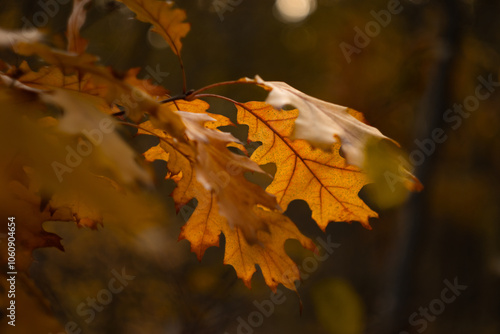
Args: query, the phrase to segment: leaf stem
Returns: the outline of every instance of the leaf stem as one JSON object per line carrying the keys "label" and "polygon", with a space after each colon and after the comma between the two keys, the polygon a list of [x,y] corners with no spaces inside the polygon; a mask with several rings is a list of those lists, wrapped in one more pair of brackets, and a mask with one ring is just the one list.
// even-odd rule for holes
{"label": "leaf stem", "polygon": [[242,103],[229,98],[222,95],[212,94],[200,94],[196,95],[197,99],[199,97],[212,97],[223,100],[228,101],[232,103],[236,104],[242,107],[246,107]]}
{"label": "leaf stem", "polygon": [[159,138],[162,139],[162,137],[156,134],[152,131],[145,129],[142,127],[136,124],[131,123],[122,121],[117,121],[118,124],[124,125],[136,128],[136,129],[144,131],[150,133],[151,135]]}
{"label": "leaf stem", "polygon": [[163,104],[165,103],[172,102],[178,100],[185,99],[189,96],[195,91],[193,89],[182,94],[177,95],[161,101],[159,103]]}
{"label": "leaf stem", "polygon": [[190,100],[194,99],[199,96],[201,92],[217,87],[228,85],[239,84],[253,84],[258,85],[258,83],[254,81],[253,81],[252,81],[232,80],[234,81],[228,81],[211,84],[201,88],[197,90],[190,94],[189,95],[188,100]]}
{"label": "leaf stem", "polygon": [[198,98],[209,97],[218,98],[223,100],[228,101],[243,108],[248,111],[252,111],[242,103],[229,98],[221,95],[213,94],[199,94],[195,97]]}

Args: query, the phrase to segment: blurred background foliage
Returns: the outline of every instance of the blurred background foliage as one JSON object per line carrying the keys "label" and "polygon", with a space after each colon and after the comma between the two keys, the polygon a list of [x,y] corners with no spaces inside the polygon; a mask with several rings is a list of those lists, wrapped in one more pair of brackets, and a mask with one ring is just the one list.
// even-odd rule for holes
{"label": "blurred background foliage", "polygon": [[[354,45],[355,27],[362,29],[374,19],[370,12],[388,9],[388,1],[343,0],[194,0],[176,2],[186,11],[193,28],[182,43],[189,88],[258,74],[266,80],[284,81],[310,95],[362,111],[370,123],[399,142],[408,154],[420,149],[414,141],[428,139],[435,128],[443,128],[447,137],[415,170],[425,187],[424,192],[410,196],[402,206],[379,210],[381,218],[372,220],[373,231],[364,230],[360,224],[331,223],[324,234],[315,226],[306,203],[295,201],[286,212],[305,234],[314,239],[329,237],[341,246],[301,282],[298,295],[279,287],[285,299],[260,326],[241,333],[378,333],[423,332],[423,326],[411,324],[408,317],[440,296],[446,279],[464,284],[468,288],[425,328],[425,333],[500,333],[500,311],[500,93],[496,90],[454,130],[443,118],[445,111],[474,93],[480,76],[498,81],[500,46],[500,2],[493,0],[401,0],[402,10],[348,62],[339,46],[343,42]],[[222,265],[223,247],[209,249],[200,264],[189,250],[188,241],[177,242],[177,234],[196,203],[176,214],[169,196],[174,184],[162,180],[167,168],[160,163],[154,165],[167,217],[159,224],[143,224],[138,217],[115,224],[106,224],[96,232],[65,223],[46,223],[45,228],[60,235],[66,251],[37,249],[30,277],[20,281],[18,326],[13,333],[61,333],[70,321],[85,333],[238,333],[238,325],[257,309],[255,304],[269,299],[270,291],[259,274],[254,276],[250,291],[237,279],[232,267]],[[152,71],[169,72],[157,81],[175,94],[181,93],[181,76],[175,56],[149,30],[148,25],[131,19],[132,14],[120,4],[108,0],[95,0],[82,33],[90,42],[89,52],[99,55],[103,63],[119,71],[141,66],[143,77]],[[123,269],[135,278],[88,324],[76,308],[108,285],[113,271]],[[11,0],[0,3],[0,27],[19,29],[43,10],[45,1]],[[56,0],[59,8],[41,27],[63,45],[66,20],[71,10],[71,1]],[[220,87],[217,92],[240,101],[265,98],[264,92],[246,87]],[[235,120],[235,108],[224,102],[210,100],[212,112],[225,114]],[[289,241],[287,251],[299,263],[312,254]],[[153,143],[139,136],[130,143],[140,151]],[[245,141],[245,126],[230,131]],[[12,65],[21,62],[13,54],[3,55]],[[378,205],[367,197],[374,209]],[[304,306],[300,316],[300,299]],[[273,173],[273,165],[265,169]]]}

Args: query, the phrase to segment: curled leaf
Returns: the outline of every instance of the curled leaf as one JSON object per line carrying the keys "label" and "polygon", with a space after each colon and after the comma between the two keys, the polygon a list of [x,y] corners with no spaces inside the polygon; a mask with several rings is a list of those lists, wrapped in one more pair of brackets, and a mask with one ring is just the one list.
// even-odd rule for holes
{"label": "curled leaf", "polygon": [[186,126],[186,133],[190,140],[195,142],[197,152],[195,168],[197,179],[207,190],[215,192],[220,214],[227,218],[230,226],[240,228],[249,242],[257,242],[257,230],[267,230],[267,225],[263,219],[253,213],[253,209],[257,204],[273,210],[279,209],[275,197],[267,193],[259,186],[246,180],[244,176],[245,172],[263,172],[261,168],[247,157],[242,155],[238,155],[228,150],[227,145],[238,140],[230,134],[221,132],[204,127],[204,123],[213,119],[209,115],[183,112],[179,112]]}
{"label": "curled leaf", "polygon": [[286,105],[291,105],[295,107],[299,110],[299,114],[294,124],[294,131],[291,138],[307,140],[312,146],[328,150],[340,139],[345,156],[348,163],[363,168],[365,146],[368,140],[374,137],[382,139],[388,139],[379,130],[364,123],[354,116],[353,113],[359,113],[342,106],[320,100],[303,93],[283,82],[268,82],[263,80],[257,76],[255,81],[272,89],[267,97],[266,102],[276,108],[281,108]]}
{"label": "curled leaf", "polygon": [[[363,169],[369,169],[366,159],[367,153],[373,144],[385,140],[391,141],[399,146],[396,142],[385,136],[377,129],[367,124],[362,114],[350,108],[323,101],[305,94],[283,82],[270,82],[262,80],[258,75],[254,80],[259,84],[271,89],[266,102],[276,108],[281,108],[286,105],[291,105],[297,108],[299,113],[294,123],[293,131],[289,138],[296,139],[303,139],[307,141],[314,147],[318,147],[325,151],[331,151],[334,144],[340,142],[340,151],[345,157],[347,163]],[[411,191],[418,191],[422,189],[422,185],[411,173],[398,163],[394,168],[405,170],[401,174],[405,180],[403,184]]]}

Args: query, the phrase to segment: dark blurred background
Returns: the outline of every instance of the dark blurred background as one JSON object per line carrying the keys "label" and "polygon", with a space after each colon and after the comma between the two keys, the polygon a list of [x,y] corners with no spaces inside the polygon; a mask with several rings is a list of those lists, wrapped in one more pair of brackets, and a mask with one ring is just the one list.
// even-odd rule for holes
{"label": "dark blurred background", "polygon": [[[380,1],[350,0],[194,0],[175,2],[185,10],[193,28],[183,42],[182,51],[189,89],[258,74],[266,80],[284,81],[307,94],[364,112],[368,122],[402,145],[425,189],[397,207],[383,208],[366,198],[381,216],[371,221],[374,230],[368,231],[359,224],[331,223],[324,234],[316,227],[306,203],[296,200],[287,212],[303,233],[314,239],[328,237],[341,246],[302,281],[297,294],[279,287],[287,299],[257,326],[241,325],[271,293],[258,272],[253,278],[251,291],[238,280],[232,267],[222,265],[223,247],[209,249],[200,264],[189,250],[189,243],[175,241],[189,210],[176,215],[169,194],[174,184],[162,181],[159,186],[171,218],[164,224],[142,227],[129,222],[92,231],[61,223],[48,223],[45,228],[62,236],[66,253],[53,249],[37,250],[31,272],[35,282],[28,295],[36,295],[39,301],[25,303],[32,322],[18,317],[30,333],[63,332],[63,327],[73,320],[84,333],[234,333],[344,333],[500,333],[500,88],[499,81],[500,23],[500,2],[493,0]],[[182,80],[177,60],[167,46],[118,2],[95,0],[81,34],[90,40],[89,52],[99,55],[103,63],[121,72],[131,67],[143,67],[142,75],[162,72],[155,79],[174,95],[182,92]],[[55,40],[62,40],[71,5],[67,0],[55,0],[59,9],[51,15],[44,4],[52,1],[1,1],[0,23],[3,28],[19,28],[35,19]],[[112,277],[111,270],[124,268],[136,278],[88,324],[77,310],[79,304],[100,291]],[[215,91],[240,101],[266,98],[260,90],[229,86]],[[223,102],[209,100],[212,112],[223,113],[235,120],[235,108]],[[287,251],[299,264],[311,254],[289,241]],[[443,129],[445,140],[432,140],[435,129]],[[233,133],[245,141],[245,126],[241,126]],[[157,164],[158,180],[166,173],[165,165]],[[145,139],[138,138],[132,144],[143,150]],[[40,14],[41,10],[53,17],[45,23]],[[492,84],[480,87],[481,99],[476,87],[486,81]],[[452,111],[455,105],[463,105],[463,112]],[[455,295],[449,285],[458,285]],[[304,306],[300,315],[300,299]]]}

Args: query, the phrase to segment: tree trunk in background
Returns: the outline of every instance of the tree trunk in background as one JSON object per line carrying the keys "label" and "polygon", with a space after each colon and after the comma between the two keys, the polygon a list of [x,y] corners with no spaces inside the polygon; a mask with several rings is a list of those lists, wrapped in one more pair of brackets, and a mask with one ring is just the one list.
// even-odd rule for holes
{"label": "tree trunk in background", "polygon": [[[424,192],[412,194],[406,206],[402,209],[397,242],[392,253],[394,257],[388,270],[389,275],[386,289],[382,298],[384,305],[388,306],[383,315],[382,322],[377,333],[398,333],[404,330],[410,330],[409,317],[412,313],[418,310],[419,305],[414,303],[414,297],[418,295],[418,281],[421,259],[426,241],[431,236],[429,232],[432,222],[428,214],[428,197]],[[455,69],[455,61],[459,52],[462,36],[463,14],[460,2],[453,0],[442,0],[435,4],[442,18],[443,25],[439,43],[436,47],[437,59],[428,81],[428,86],[419,109],[416,121],[415,138],[421,140],[432,137],[431,132],[437,128],[447,129],[443,126],[443,112],[452,106],[450,90]],[[428,190],[432,186],[431,173],[440,149],[436,146],[436,151],[425,159],[421,166],[416,166],[415,174]]]}

